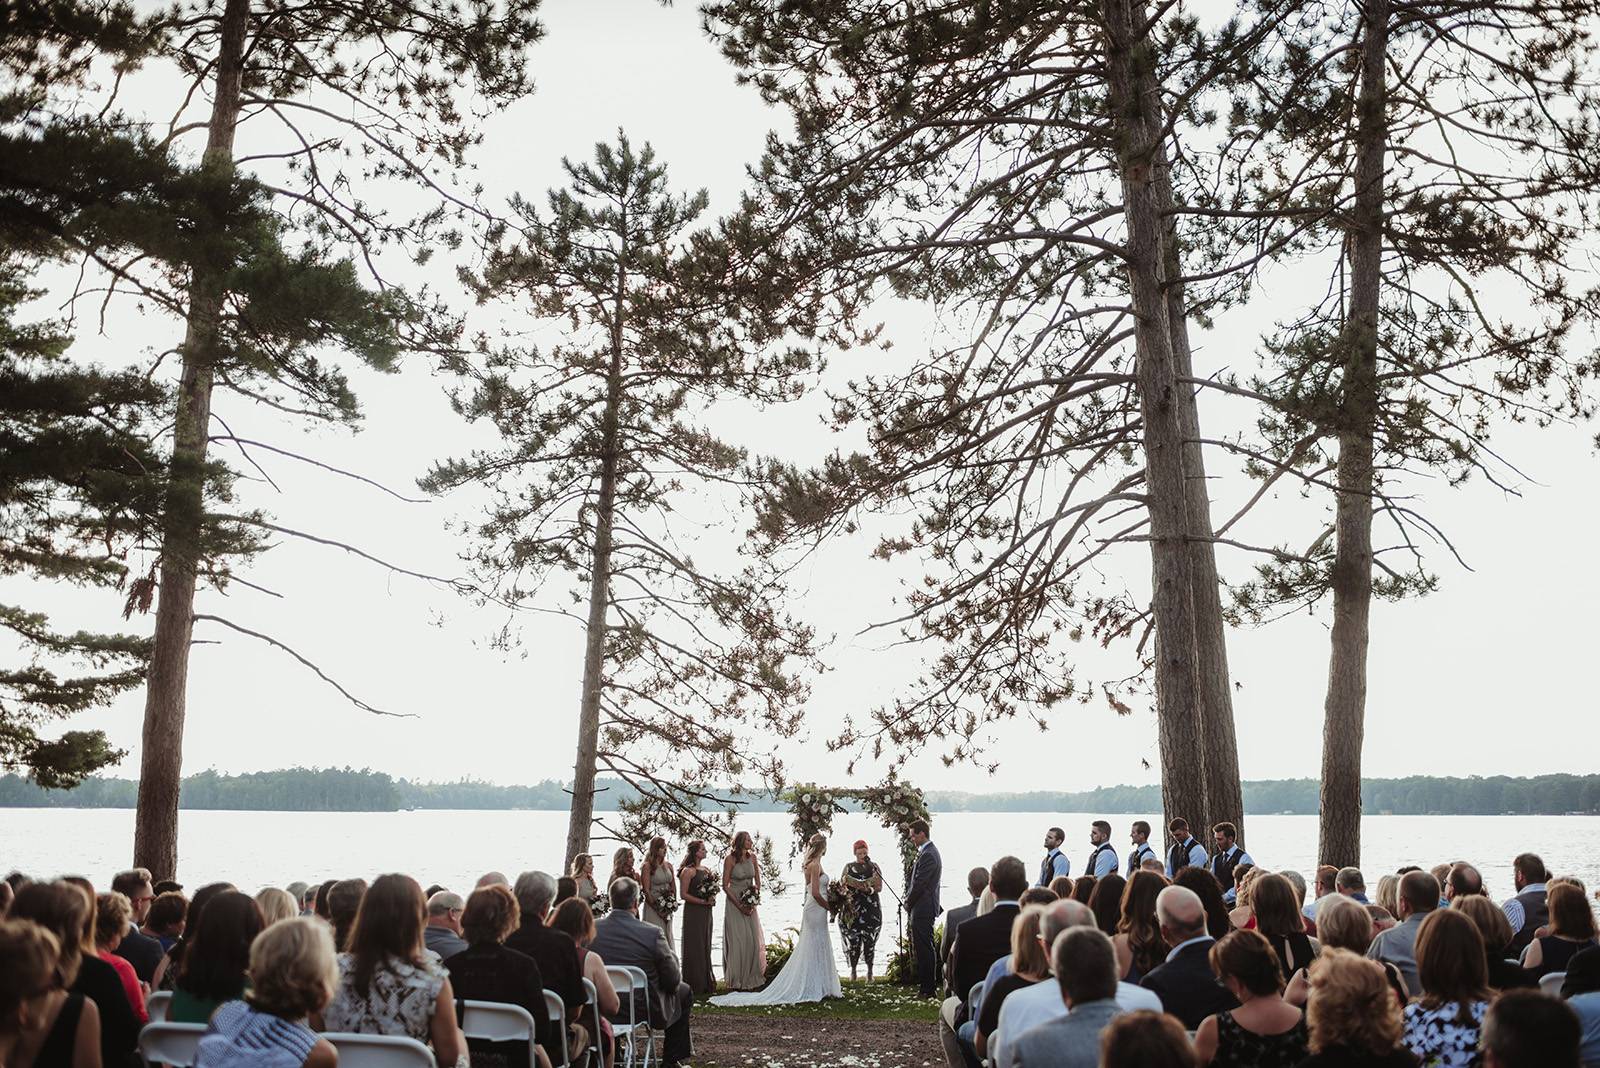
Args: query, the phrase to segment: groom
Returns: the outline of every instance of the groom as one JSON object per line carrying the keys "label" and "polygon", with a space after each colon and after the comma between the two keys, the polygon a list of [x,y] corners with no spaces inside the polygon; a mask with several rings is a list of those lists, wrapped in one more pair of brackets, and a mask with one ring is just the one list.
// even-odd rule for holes
{"label": "groom", "polygon": [[938,985],[937,957],[933,940],[934,922],[940,912],[939,893],[942,865],[938,850],[930,840],[928,822],[919,818],[909,824],[910,839],[918,850],[902,906],[910,916],[910,936],[914,952],[920,997],[936,997]]}

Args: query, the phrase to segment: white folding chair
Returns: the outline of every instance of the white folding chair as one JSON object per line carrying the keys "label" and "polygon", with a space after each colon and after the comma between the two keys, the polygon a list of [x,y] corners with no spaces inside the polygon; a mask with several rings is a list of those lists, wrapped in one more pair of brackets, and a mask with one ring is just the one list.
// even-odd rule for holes
{"label": "white folding chair", "polygon": [[[642,1030],[644,1041],[642,1068],[649,1068],[653,1061],[654,1037],[650,1016],[648,979],[641,968],[630,966],[607,966],[607,972],[621,1001],[627,1023],[613,1022],[613,1033],[619,1039],[625,1039],[624,1068],[632,1068],[636,1058],[635,1035]],[[639,1021],[637,1006],[643,1004],[644,1019]]]}
{"label": "white folding chair", "polygon": [[535,1050],[536,1023],[530,1013],[521,1006],[497,1002],[466,1000],[461,1002],[462,1010],[461,1027],[466,1038],[493,1042],[518,1041],[526,1043],[527,1049],[528,1068],[535,1068],[537,1061]]}
{"label": "white folding chair", "polygon": [[329,1032],[321,1036],[336,1047],[340,1068],[437,1068],[433,1054],[427,1046],[409,1037]]}
{"label": "white folding chair", "polygon": [[[583,977],[581,981],[585,990],[586,1004],[592,1011],[585,1014],[587,1020],[594,1021],[597,1026],[600,1017],[597,990],[593,982]],[[591,1066],[597,1066],[602,1064],[603,1059],[602,1036],[599,1029],[596,1025],[593,1032],[590,1036],[590,1043],[587,1048],[592,1052],[593,1056],[590,1062]]]}
{"label": "white folding chair", "polygon": [[1541,991],[1547,994],[1558,997],[1566,977],[1565,971],[1546,974],[1540,978],[1539,983]]}
{"label": "white folding chair", "polygon": [[169,1005],[173,993],[169,991],[154,991],[147,997],[146,1006],[150,1023],[162,1022],[166,1021]]}
{"label": "white folding chair", "polygon": [[208,1028],[205,1024],[172,1023],[163,1021],[148,1024],[141,1029],[138,1040],[139,1053],[147,1064],[165,1064],[177,1068],[187,1068],[195,1063],[199,1040]]}
{"label": "white folding chair", "polygon": [[571,1062],[571,1056],[568,1047],[568,1036],[564,1002],[559,994],[547,988],[543,991],[547,1014],[558,1033],[561,1059],[553,1064],[553,1068],[567,1068]]}

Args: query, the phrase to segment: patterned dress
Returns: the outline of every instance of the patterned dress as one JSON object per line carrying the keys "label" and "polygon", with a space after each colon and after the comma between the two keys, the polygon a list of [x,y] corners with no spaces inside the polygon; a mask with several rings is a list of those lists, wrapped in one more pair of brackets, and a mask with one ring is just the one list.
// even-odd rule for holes
{"label": "patterned dress", "polygon": [[347,1032],[408,1037],[428,1045],[431,1039],[431,1021],[440,991],[449,975],[434,953],[425,952],[422,964],[390,957],[374,970],[366,996],[362,997],[354,986],[354,956],[347,953],[338,955],[340,979],[338,989],[324,1012],[324,1030],[331,1032]]}
{"label": "patterned dress", "polygon": [[1468,1006],[1471,1024],[1466,1026],[1459,1021],[1461,1006],[1453,1002],[1430,1009],[1418,1002],[1405,1006],[1403,1043],[1428,1068],[1477,1068],[1482,1062],[1478,1046],[1481,1025],[1487,1009],[1487,1002],[1479,1001]]}
{"label": "patterned dress", "polygon": [[[859,961],[864,960],[869,970],[873,970],[876,943],[882,927],[883,917],[879,893],[851,886],[845,888],[847,906],[840,911],[839,919],[847,960],[853,970]],[[870,860],[865,863],[852,862],[844,867],[843,878],[858,882],[869,882],[875,877],[881,877],[881,869]]]}
{"label": "patterned dress", "polygon": [[1218,1014],[1218,1042],[1216,1054],[1210,1063],[1215,1068],[1291,1068],[1301,1062],[1308,1054],[1308,1031],[1304,1017],[1289,1031],[1276,1035],[1264,1035],[1247,1030],[1234,1019],[1231,1012],[1224,1011]]}

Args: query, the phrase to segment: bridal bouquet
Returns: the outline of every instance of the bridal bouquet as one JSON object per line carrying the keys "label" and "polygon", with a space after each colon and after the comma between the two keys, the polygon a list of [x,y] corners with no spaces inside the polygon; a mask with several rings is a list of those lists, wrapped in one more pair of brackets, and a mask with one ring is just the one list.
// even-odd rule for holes
{"label": "bridal bouquet", "polygon": [[852,911],[853,896],[848,889],[838,882],[830,882],[825,895],[829,914],[837,916],[843,912]]}
{"label": "bridal bouquet", "polygon": [[611,904],[608,895],[604,894],[599,894],[588,903],[595,918],[599,918],[605,916],[611,909]]}
{"label": "bridal bouquet", "polygon": [[747,908],[752,909],[759,905],[760,899],[760,894],[759,890],[756,886],[752,885],[741,892],[738,899],[740,904]]}
{"label": "bridal bouquet", "polygon": [[692,896],[699,898],[709,904],[714,902],[716,896],[720,891],[720,883],[717,877],[709,872],[704,872],[692,879],[690,885],[690,891]]}
{"label": "bridal bouquet", "polygon": [[664,921],[669,921],[678,908],[680,903],[679,898],[668,888],[653,894],[650,899],[650,904],[655,913]]}

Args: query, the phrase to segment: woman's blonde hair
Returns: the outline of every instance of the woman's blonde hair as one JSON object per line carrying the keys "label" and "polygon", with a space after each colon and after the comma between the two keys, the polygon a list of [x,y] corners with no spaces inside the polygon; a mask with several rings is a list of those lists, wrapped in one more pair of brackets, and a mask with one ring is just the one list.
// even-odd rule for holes
{"label": "woman's blonde hair", "polygon": [[116,891],[100,893],[96,898],[94,921],[94,939],[97,948],[107,946],[114,940],[125,936],[130,928],[132,916],[131,902],[126,895]]}
{"label": "woman's blonde hair", "polygon": [[298,1020],[325,1007],[338,989],[339,975],[331,929],[325,922],[309,917],[296,917],[269,925],[251,944],[248,969],[249,989],[245,999],[259,1011],[290,1020]]}
{"label": "woman's blonde hair", "polygon": [[275,887],[268,887],[258,891],[254,899],[260,909],[266,925],[270,926],[283,921],[295,918],[299,915],[299,909],[293,897],[285,890]]}
{"label": "woman's blonde hair", "polygon": [[1311,966],[1309,972],[1311,987],[1307,1008],[1310,1052],[1316,1053],[1342,1045],[1378,1057],[1393,1051],[1399,1043],[1403,1023],[1401,1009],[1381,965],[1344,949],[1329,948]]}
{"label": "woman's blonde hair", "polygon": [[1515,934],[1502,909],[1484,894],[1472,894],[1456,897],[1451,904],[1451,908],[1464,914],[1476,925],[1488,949],[1496,957],[1502,956]]}
{"label": "woman's blonde hair", "polygon": [[1317,934],[1322,946],[1345,949],[1358,953],[1365,953],[1373,939],[1373,919],[1365,908],[1350,898],[1340,895],[1319,908],[1316,916]]}
{"label": "woman's blonde hair", "polygon": [[1011,942],[1012,963],[1011,970],[1013,974],[1046,975],[1050,970],[1049,956],[1040,939],[1042,920],[1048,909],[1045,905],[1031,905],[1024,909],[1012,927]]}
{"label": "woman's blonde hair", "polygon": [[584,877],[586,871],[594,861],[593,855],[586,853],[581,853],[574,856],[569,876],[575,879]]}
{"label": "woman's blonde hair", "polygon": [[822,833],[816,832],[808,839],[805,854],[805,863],[808,864],[822,856],[826,849],[827,839]]}
{"label": "woman's blonde hair", "polygon": [[1386,874],[1380,878],[1376,888],[1374,901],[1392,915],[1398,915],[1400,876],[1393,874]]}
{"label": "woman's blonde hair", "polygon": [[1236,906],[1248,909],[1252,909],[1254,884],[1263,874],[1271,874],[1255,866],[1251,866],[1237,876],[1235,889],[1236,893]]}
{"label": "woman's blonde hair", "polygon": [[59,942],[53,933],[33,922],[0,918],[0,960],[5,960],[5,967],[0,969],[0,1035],[16,1034],[21,1029],[23,1005],[49,992],[56,987],[59,955]]}

